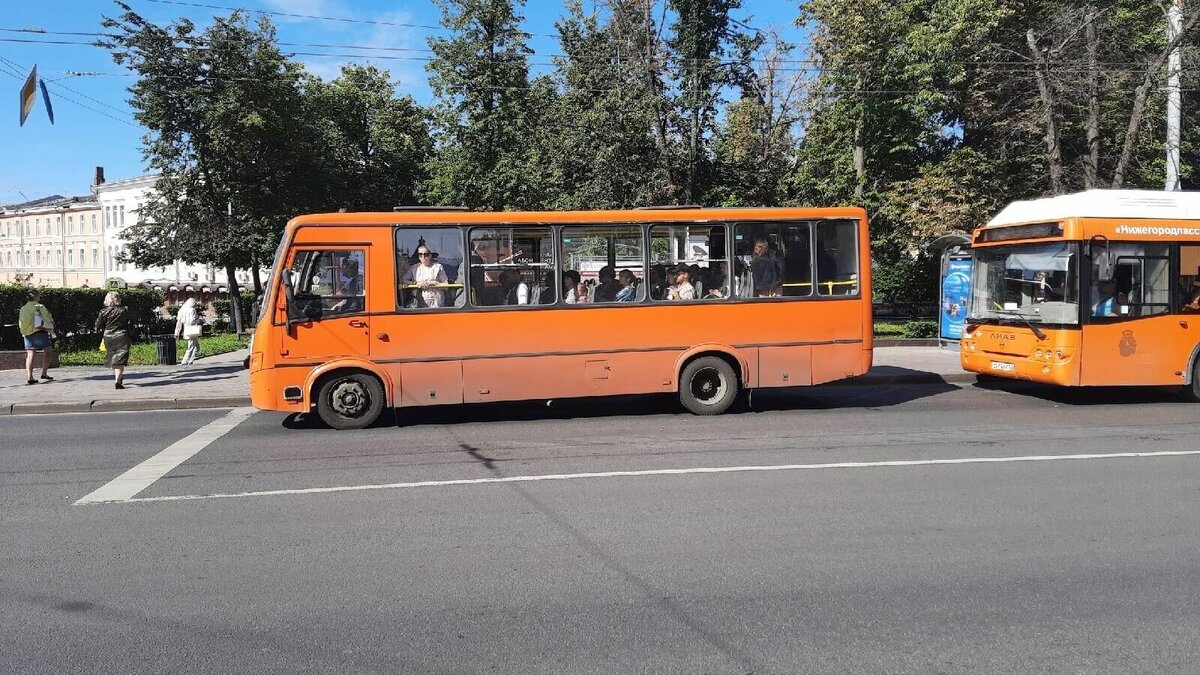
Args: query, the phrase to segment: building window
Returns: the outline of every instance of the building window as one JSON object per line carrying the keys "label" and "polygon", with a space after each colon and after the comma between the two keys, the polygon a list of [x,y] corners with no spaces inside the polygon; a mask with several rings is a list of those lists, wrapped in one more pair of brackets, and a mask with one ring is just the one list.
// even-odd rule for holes
{"label": "building window", "polygon": [[98,249],[94,247],[92,250],[92,267],[99,267]]}
{"label": "building window", "polygon": [[74,267],[74,251],[72,250],[68,250],[68,265],[72,267]]}
{"label": "building window", "polygon": [[36,266],[41,266],[41,252],[40,250],[35,252],[35,256]]}
{"label": "building window", "polygon": [[67,230],[68,234],[74,234],[73,216],[67,216]]}
{"label": "building window", "polygon": [[92,233],[98,233],[97,224],[97,219],[96,214],[92,214],[91,219]]}
{"label": "building window", "polygon": [[123,204],[119,208],[119,223],[122,228],[125,224],[125,208]]}
{"label": "building window", "polygon": [[40,218],[36,218],[34,222],[35,228],[35,236],[40,236],[41,233]]}

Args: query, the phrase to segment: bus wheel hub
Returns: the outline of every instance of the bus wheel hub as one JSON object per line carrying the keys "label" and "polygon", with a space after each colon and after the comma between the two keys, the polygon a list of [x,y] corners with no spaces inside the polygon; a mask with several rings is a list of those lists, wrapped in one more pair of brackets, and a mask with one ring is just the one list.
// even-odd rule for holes
{"label": "bus wheel hub", "polygon": [[338,414],[350,417],[361,415],[369,406],[369,399],[363,387],[356,381],[345,381],[336,386],[332,394],[332,406]]}

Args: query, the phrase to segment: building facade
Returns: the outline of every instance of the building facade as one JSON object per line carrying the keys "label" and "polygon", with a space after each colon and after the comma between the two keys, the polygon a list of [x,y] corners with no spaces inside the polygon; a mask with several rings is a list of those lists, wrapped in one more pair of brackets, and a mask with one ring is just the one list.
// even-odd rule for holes
{"label": "building facade", "polygon": [[102,255],[105,234],[99,205],[94,196],[63,197],[56,195],[31,201],[0,207],[0,283],[27,283],[33,285],[74,287],[103,286],[106,274]]}

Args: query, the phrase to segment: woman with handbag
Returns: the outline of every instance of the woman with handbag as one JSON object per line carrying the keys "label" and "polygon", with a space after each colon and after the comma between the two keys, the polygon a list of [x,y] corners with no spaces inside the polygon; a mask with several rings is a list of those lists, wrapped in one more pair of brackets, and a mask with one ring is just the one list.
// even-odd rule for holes
{"label": "woman with handbag", "polygon": [[196,307],[196,298],[189,298],[181,307],[178,313],[175,334],[176,338],[183,338],[187,340],[187,348],[181,362],[183,366],[193,363],[200,353],[200,338],[204,324],[199,312]]}
{"label": "woman with handbag", "polygon": [[123,380],[124,369],[128,363],[131,344],[129,312],[127,308],[123,306],[119,294],[115,292],[109,292],[104,299],[104,307],[99,314],[95,326],[96,332],[103,334],[103,347],[106,354],[106,364],[114,370],[115,389],[124,389]]}

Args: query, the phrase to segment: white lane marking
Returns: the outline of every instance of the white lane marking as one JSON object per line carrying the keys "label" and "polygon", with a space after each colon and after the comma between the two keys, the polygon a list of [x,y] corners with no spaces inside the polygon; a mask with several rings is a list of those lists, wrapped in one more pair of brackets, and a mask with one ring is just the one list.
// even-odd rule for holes
{"label": "white lane marking", "polygon": [[296,489],[286,489],[232,493],[129,498],[123,502],[165,502],[247,497],[314,494],[376,490],[567,480],[700,474],[715,474],[772,471],[897,467],[1079,460],[1174,457],[1200,455],[1200,450],[1186,451],[1135,452],[1097,454],[1047,455],[1005,457],[983,457],[950,459],[904,460],[751,466],[680,468],[672,469],[637,470],[464,479],[436,480],[382,484]]}
{"label": "white lane marking", "polygon": [[145,461],[133,467],[108,483],[74,503],[77,505],[101,502],[127,501],[213,442],[230,431],[256,411],[253,407],[240,407],[235,409],[186,436]]}

